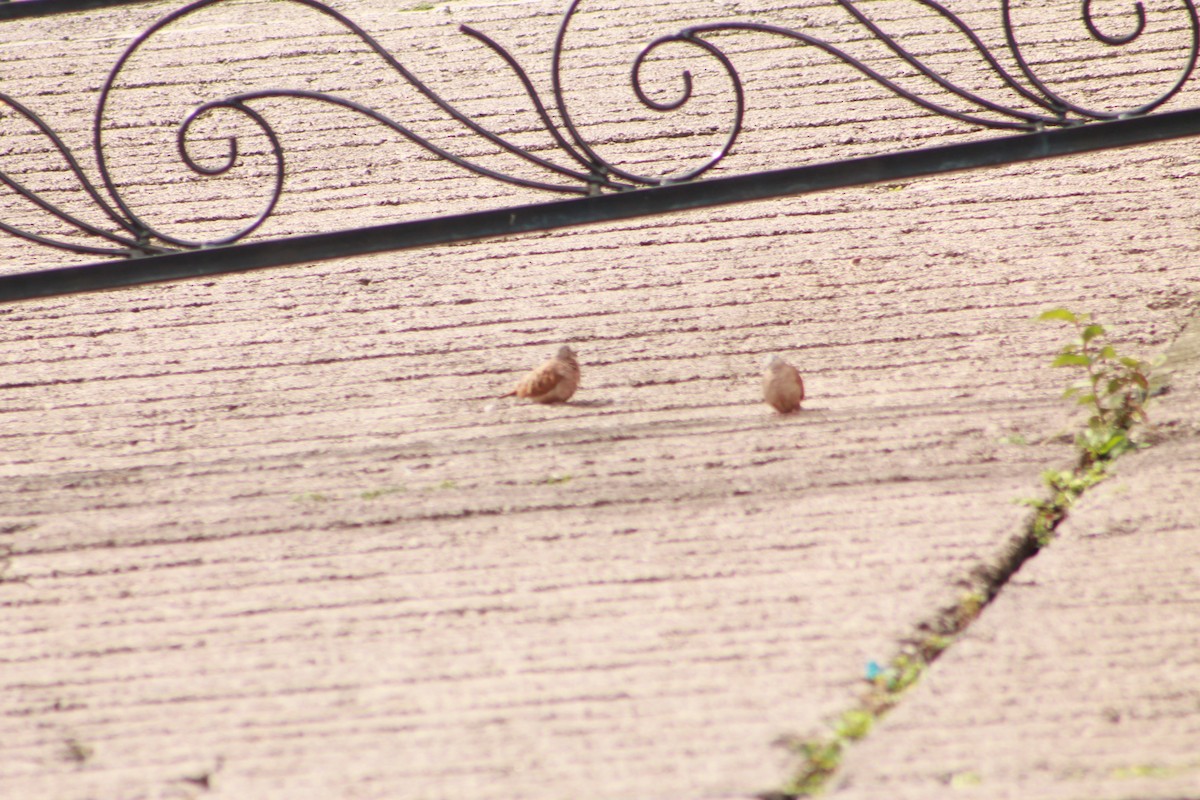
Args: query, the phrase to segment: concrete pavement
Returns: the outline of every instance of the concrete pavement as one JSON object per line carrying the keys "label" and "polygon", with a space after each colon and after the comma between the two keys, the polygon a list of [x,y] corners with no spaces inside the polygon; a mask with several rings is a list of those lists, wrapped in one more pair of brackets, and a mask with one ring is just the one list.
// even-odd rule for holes
{"label": "concrete pavement", "polygon": [[[1049,306],[1092,311],[1123,351],[1147,357],[1176,342],[1197,307],[1195,142],[1179,143],[556,233],[0,307],[0,539],[7,553],[0,653],[0,796],[25,797],[730,798],[780,786],[794,765],[776,739],[818,734],[859,696],[865,664],[890,658],[921,624],[980,584],[1022,536],[1041,471],[1070,464],[1076,415],[1059,397],[1066,376],[1048,365],[1066,331],[1030,320]],[[830,788],[846,796],[1200,797],[1196,634],[1196,387],[1187,370],[1153,408],[1160,439],[1082,500],[1055,544],[1029,563],[891,715],[850,751]],[[196,185],[174,158],[172,124],[192,102],[255,85],[292,85],[354,94],[468,151],[479,146],[416,103],[355,42],[293,4],[222,5],[145,56],[114,106],[122,175],[145,212],[196,236],[255,206],[263,171]],[[264,237],[538,200],[543,196],[465,177],[376,128],[305,106],[271,106],[288,140],[290,190]],[[769,39],[731,38],[751,104],[733,172],[979,136],[889,98],[835,64]],[[869,55],[873,45],[829,6],[646,5],[595,8],[582,18],[570,77],[590,95],[580,111],[585,132],[641,168],[708,151],[723,105],[684,119],[608,108],[627,97],[628,52],[615,44],[706,17],[791,21]],[[428,9],[365,0],[337,4],[440,91],[520,141],[541,141],[520,88],[478,68],[483,51],[446,23],[471,23],[516,51],[542,88],[559,7],[533,3],[453,3]],[[6,91],[51,117],[71,146],[86,153],[94,91],[129,38],[172,4],[0,25]],[[564,341],[580,352],[584,385],[571,405],[539,408],[495,397]],[[803,370],[811,397],[799,415],[779,418],[757,400],[757,368],[768,352],[787,353]],[[12,129],[1,167],[87,211],[34,134]],[[944,58],[962,43],[907,4],[879,4],[878,12]],[[64,263],[63,254],[8,242],[4,271]],[[1102,86],[1132,100],[1162,77],[1152,68]],[[1089,53],[1063,44],[1053,66],[1074,83]],[[995,16],[977,5],[964,13],[994,40]],[[36,219],[26,204],[10,203],[5,219]],[[960,63],[960,80],[987,75]]]}

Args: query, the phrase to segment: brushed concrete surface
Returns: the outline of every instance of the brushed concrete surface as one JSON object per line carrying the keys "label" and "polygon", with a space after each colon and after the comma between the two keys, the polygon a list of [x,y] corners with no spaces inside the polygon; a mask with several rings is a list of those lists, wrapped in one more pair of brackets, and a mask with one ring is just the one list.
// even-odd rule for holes
{"label": "brushed concrete surface", "polygon": [[1120,459],[1113,475],[1073,507],[1054,545],[1029,561],[964,637],[931,670],[919,688],[846,761],[833,798],[960,796],[998,798],[1184,798],[1200,796],[1200,496],[1200,322],[1198,318],[1172,350],[1172,390],[1152,405],[1152,428],[1143,433],[1154,446]]}
{"label": "brushed concrete surface", "polygon": [[[1166,347],[1185,325],[1198,284],[1193,143],[1184,142],[540,235],[0,307],[0,538],[6,553],[0,657],[0,795],[39,797],[736,798],[783,783],[791,766],[776,738],[817,732],[856,696],[865,662],[888,658],[913,627],[956,598],[1019,537],[1041,470],[1069,463],[1073,411],[1058,398],[1065,376],[1047,365],[1066,332],[1030,319],[1057,305],[1095,312],[1124,350],[1147,356]],[[272,84],[339,92],[377,106],[470,156],[504,161],[413,98],[357,41],[291,3],[219,4],[139,57],[111,106],[112,163],[132,208],[182,237],[220,236],[262,205],[263,145],[242,127],[245,167],[215,181],[191,176],[176,158],[173,125],[200,99]],[[386,131],[316,105],[267,103],[288,150],[288,194],[258,236],[275,236],[545,199],[549,196],[467,177]],[[745,131],[726,173],[988,135],[921,113],[808,49],[733,36],[750,104]],[[597,6],[581,19],[569,69],[581,130],[630,166],[666,172],[711,152],[729,108],[719,91],[681,118],[642,110],[627,90],[628,46],[701,17],[800,23],[868,56],[873,45],[829,6],[647,5]],[[450,23],[469,22],[516,51],[542,92],[559,7],[542,3],[451,3],[426,10],[349,0],[336,4],[451,100],[527,146],[547,147],[521,88]],[[96,178],[88,150],[94,93],[128,40],[172,3],[0,25],[5,90],[48,117]],[[99,223],[58,157],[10,115],[0,167]],[[584,384],[570,405],[538,408],[496,397],[564,341],[579,351]],[[810,397],[799,415],[778,418],[757,398],[758,368],[769,352],[783,352],[803,370]],[[960,79],[992,79],[954,55],[959,38],[904,3],[877,6]],[[3,271],[89,260],[7,241]],[[1110,66],[1064,43],[1054,64],[1072,84]],[[232,117],[197,132],[196,156],[219,162]],[[1156,67],[1103,86],[1131,102],[1163,79]],[[15,200],[3,212],[50,235],[63,227]],[[677,68],[660,73],[662,97],[679,91]],[[995,14],[966,11],[994,41]],[[724,86],[711,64],[689,64],[697,75]],[[1169,74],[1170,59],[1152,47],[1143,56]]]}

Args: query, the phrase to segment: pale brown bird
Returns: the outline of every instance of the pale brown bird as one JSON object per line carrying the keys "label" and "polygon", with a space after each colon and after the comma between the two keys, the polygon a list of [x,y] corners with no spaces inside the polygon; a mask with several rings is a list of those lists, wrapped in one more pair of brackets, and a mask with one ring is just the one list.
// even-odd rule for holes
{"label": "pale brown bird", "polygon": [[790,413],[798,410],[805,396],[804,383],[797,369],[777,355],[771,355],[766,362],[762,379],[763,399],[779,413]]}
{"label": "pale brown bird", "polygon": [[530,372],[518,382],[515,389],[503,396],[515,396],[531,400],[538,403],[549,403],[564,402],[572,396],[578,387],[580,380],[580,371],[575,353],[569,346],[563,345],[558,350],[555,356]]}

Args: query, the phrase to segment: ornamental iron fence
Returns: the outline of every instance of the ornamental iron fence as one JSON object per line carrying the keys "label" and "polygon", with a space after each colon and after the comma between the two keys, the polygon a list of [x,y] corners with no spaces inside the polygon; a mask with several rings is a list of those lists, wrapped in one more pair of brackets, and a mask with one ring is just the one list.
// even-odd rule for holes
{"label": "ornamental iron fence", "polygon": [[[91,155],[100,181],[91,181],[75,153],[44,119],[16,98],[0,92],[0,108],[30,124],[61,157],[74,181],[107,222],[108,227],[85,221],[11,175],[0,171],[0,183],[92,242],[85,243],[0,221],[0,230],[41,246],[105,258],[95,263],[0,275],[0,301],[11,301],[488,238],[862,185],[1200,135],[1200,109],[1160,110],[1192,79],[1200,47],[1200,26],[1192,0],[1178,2],[1176,28],[1184,45],[1173,54],[1176,70],[1154,97],[1124,109],[1093,108],[1071,101],[1044,81],[1026,56],[1014,20],[1011,0],[1002,0],[998,11],[1010,70],[963,19],[935,0],[911,0],[955,30],[1014,101],[1005,103],[955,83],[883,29],[853,0],[834,0],[867,35],[961,106],[954,107],[912,91],[835,43],[797,29],[744,20],[690,25],[645,43],[628,69],[632,92],[644,107],[663,114],[683,108],[693,97],[692,73],[682,70],[678,95],[658,100],[642,86],[644,65],[664,46],[684,46],[713,61],[727,82],[732,110],[715,151],[688,168],[666,175],[646,174],[606,158],[576,124],[564,92],[561,64],[564,45],[582,0],[571,0],[559,22],[550,57],[549,94],[543,97],[518,58],[480,30],[462,24],[458,29],[493,53],[520,84],[550,148],[523,148],[463,111],[433,89],[352,19],[318,0],[277,0],[317,12],[362,41],[405,83],[465,131],[545,174],[539,179],[500,170],[447,149],[395,117],[335,93],[289,88],[259,89],[217,97],[195,106],[175,128],[176,151],[183,164],[198,176],[219,176],[239,164],[238,137],[229,137],[227,153],[214,164],[194,158],[189,137],[198,122],[217,112],[238,114],[269,142],[269,187],[259,212],[233,232],[216,238],[192,239],[172,234],[137,213],[113,175],[107,145],[106,111],[123,69],[147,42],[190,15],[231,0],[197,0],[163,16],[131,40],[100,86],[91,123]],[[279,239],[247,240],[274,212],[287,186],[287,153],[263,101],[309,101],[344,109],[385,126],[430,154],[481,178],[566,197],[541,203]],[[721,48],[721,34],[756,33],[820,50],[908,103],[972,129],[987,128],[1005,133],[992,138],[731,176],[709,177],[713,168],[733,157],[746,114],[746,85],[732,58]],[[1090,0],[1081,0],[1078,15],[1089,36],[1106,47],[1120,48],[1142,37],[1149,23],[1142,2],[1135,3],[1130,32],[1111,36],[1100,29]],[[0,18],[81,10],[111,3],[115,0],[21,0],[0,5]]]}

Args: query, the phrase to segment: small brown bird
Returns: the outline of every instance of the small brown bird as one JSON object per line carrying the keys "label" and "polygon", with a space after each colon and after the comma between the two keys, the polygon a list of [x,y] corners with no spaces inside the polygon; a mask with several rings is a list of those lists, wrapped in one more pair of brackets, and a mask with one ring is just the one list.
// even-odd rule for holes
{"label": "small brown bird", "polygon": [[565,402],[575,393],[580,381],[580,370],[574,352],[569,346],[563,345],[558,350],[555,356],[530,372],[518,382],[515,389],[503,396],[515,396],[531,400],[538,403],[548,403]]}
{"label": "small brown bird", "polygon": [[762,380],[762,384],[764,401],[781,413],[790,413],[798,410],[805,396],[804,383],[797,369],[777,355],[771,355],[766,362]]}

